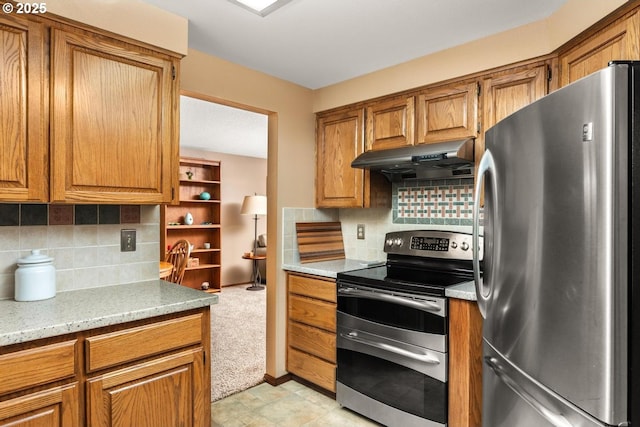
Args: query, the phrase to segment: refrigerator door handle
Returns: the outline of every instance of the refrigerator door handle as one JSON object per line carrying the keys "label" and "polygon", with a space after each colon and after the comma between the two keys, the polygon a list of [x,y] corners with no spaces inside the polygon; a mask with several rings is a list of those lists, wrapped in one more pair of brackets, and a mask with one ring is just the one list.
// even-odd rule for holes
{"label": "refrigerator door handle", "polygon": [[[497,183],[494,158],[488,148],[484,154],[479,164],[474,196],[473,213],[472,245],[473,253],[473,264],[474,278],[478,307],[483,318],[486,318],[486,310],[487,304],[490,294],[490,289],[489,284],[485,285],[480,274],[480,258],[479,253],[480,249],[479,226],[479,220],[480,200],[482,192],[482,188],[483,178],[485,174],[491,174],[491,190],[493,197],[494,203],[496,202],[497,192]],[[492,259],[492,254],[483,253],[485,261]]]}
{"label": "refrigerator door handle", "polygon": [[543,417],[555,427],[572,427],[573,425],[567,418],[560,414],[558,414],[549,409],[519,386],[518,383],[506,374],[499,364],[497,359],[493,357],[485,357],[485,362],[494,372],[500,380],[516,394],[525,401]]}

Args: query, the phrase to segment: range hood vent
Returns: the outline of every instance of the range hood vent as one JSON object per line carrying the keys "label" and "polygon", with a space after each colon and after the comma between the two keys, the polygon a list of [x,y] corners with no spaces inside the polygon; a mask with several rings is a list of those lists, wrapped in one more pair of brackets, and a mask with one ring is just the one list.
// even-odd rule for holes
{"label": "range hood vent", "polygon": [[385,150],[367,151],[356,158],[350,165],[354,168],[366,169],[382,173],[390,181],[395,182],[407,179],[434,179],[472,177],[474,172],[474,137],[468,139],[418,145]]}

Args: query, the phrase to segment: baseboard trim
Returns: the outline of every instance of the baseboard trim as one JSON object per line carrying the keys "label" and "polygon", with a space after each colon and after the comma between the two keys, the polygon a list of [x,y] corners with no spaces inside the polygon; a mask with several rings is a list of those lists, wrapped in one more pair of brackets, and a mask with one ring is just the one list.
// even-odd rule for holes
{"label": "baseboard trim", "polygon": [[292,378],[291,374],[286,374],[282,376],[277,378],[272,376],[268,374],[264,374],[264,381],[269,384],[273,386],[277,386],[287,382],[291,380]]}
{"label": "baseboard trim", "polygon": [[312,389],[322,394],[335,400],[336,396],[335,392],[332,392],[317,385],[309,381],[294,374],[289,374],[291,377],[291,379]]}
{"label": "baseboard trim", "polygon": [[244,282],[227,284],[221,285],[221,288],[237,286],[252,284],[255,282],[249,281],[248,282]]}

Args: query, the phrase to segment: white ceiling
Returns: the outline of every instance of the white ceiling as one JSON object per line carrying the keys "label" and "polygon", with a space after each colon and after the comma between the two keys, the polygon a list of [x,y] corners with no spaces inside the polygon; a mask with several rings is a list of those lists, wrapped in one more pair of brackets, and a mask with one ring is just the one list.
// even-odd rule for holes
{"label": "white ceiling", "polygon": [[[141,0],[189,19],[189,47],[300,85],[312,89],[319,88],[359,76],[548,17],[567,0],[294,0],[267,16],[261,17],[226,0]],[[234,137],[223,139],[232,145],[251,143]],[[209,120],[210,124],[235,120],[231,119]],[[181,115],[183,124],[189,120],[189,116]],[[191,144],[191,138],[182,142]]]}
{"label": "white ceiling", "polygon": [[208,151],[252,157],[267,158],[267,116],[265,115],[185,96],[180,96],[180,146]]}

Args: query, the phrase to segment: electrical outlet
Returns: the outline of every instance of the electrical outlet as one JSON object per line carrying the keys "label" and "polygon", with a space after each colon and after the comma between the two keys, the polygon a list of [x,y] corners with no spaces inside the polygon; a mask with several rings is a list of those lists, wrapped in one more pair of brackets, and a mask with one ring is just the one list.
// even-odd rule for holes
{"label": "electrical outlet", "polygon": [[365,225],[363,224],[357,224],[357,239],[361,240],[365,239]]}
{"label": "electrical outlet", "polygon": [[136,251],[136,229],[121,229],[121,252]]}

